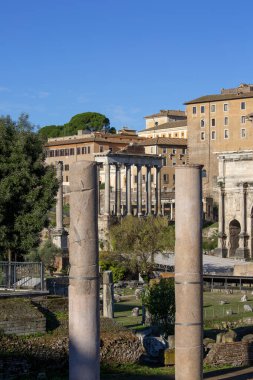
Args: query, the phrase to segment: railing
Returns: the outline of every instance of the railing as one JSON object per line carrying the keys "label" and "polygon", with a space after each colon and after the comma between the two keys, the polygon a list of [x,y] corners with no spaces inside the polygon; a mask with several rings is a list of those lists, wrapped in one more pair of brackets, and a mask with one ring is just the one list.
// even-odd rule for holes
{"label": "railing", "polygon": [[0,288],[8,289],[13,290],[23,289],[30,290],[44,290],[44,265],[40,262],[6,262],[0,261]]}

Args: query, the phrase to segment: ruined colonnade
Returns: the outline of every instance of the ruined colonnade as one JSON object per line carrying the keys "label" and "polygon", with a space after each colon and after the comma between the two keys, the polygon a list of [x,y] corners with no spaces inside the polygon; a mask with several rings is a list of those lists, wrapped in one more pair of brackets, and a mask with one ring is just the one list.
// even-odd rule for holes
{"label": "ruined colonnade", "polygon": [[[122,215],[133,215],[132,188],[131,184],[132,178],[132,168],[135,166],[137,170],[137,200],[136,204],[137,208],[137,214],[139,217],[143,215],[143,167],[146,171],[145,182],[146,197],[145,202],[145,215],[152,215],[152,197],[151,174],[151,168],[155,168],[156,183],[155,194],[155,205],[154,214],[158,215],[162,215],[161,188],[161,178],[162,158],[158,156],[156,157],[149,155],[142,155],[142,156],[122,154],[117,153],[113,154],[99,154],[95,155],[95,159],[98,163],[103,164],[103,167],[105,179],[105,194],[104,215],[108,217],[111,216],[110,196],[111,182],[111,168],[113,167],[115,171],[115,205],[113,214],[119,217]],[[122,211],[122,196],[121,175],[122,171],[125,171],[126,185],[126,209],[124,213]]]}

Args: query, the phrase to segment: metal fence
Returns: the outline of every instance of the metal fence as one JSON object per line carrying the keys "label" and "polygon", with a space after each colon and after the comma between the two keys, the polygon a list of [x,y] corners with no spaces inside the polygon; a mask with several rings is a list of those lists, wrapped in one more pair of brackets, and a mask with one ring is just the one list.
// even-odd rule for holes
{"label": "metal fence", "polygon": [[38,262],[6,262],[0,261],[0,288],[8,289],[13,290],[23,289],[30,290],[44,290],[44,267],[42,263]]}

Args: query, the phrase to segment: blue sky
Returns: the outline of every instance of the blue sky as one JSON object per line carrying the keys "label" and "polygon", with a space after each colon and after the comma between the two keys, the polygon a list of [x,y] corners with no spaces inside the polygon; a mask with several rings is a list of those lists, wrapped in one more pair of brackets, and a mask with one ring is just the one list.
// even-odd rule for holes
{"label": "blue sky", "polygon": [[88,111],[104,113],[111,121],[111,125],[117,128],[124,126],[140,130],[145,127],[143,116],[158,112],[161,109],[184,109],[183,103],[196,97],[219,92],[222,87],[232,87],[242,83],[253,83],[253,29],[250,21],[253,10],[253,0],[215,0],[211,2],[196,0],[45,0],[1,0],[0,42],[1,51],[0,66],[0,114],[10,114],[15,120],[22,111],[28,113],[32,122],[37,125],[64,124],[75,114]]}

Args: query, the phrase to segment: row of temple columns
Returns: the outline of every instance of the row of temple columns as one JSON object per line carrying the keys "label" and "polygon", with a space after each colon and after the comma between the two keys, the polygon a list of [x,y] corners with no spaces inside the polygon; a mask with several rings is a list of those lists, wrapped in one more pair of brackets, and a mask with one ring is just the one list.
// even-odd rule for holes
{"label": "row of temple columns", "polygon": [[[110,207],[110,166],[113,165],[115,166],[115,215],[121,216],[121,164],[114,164],[104,163],[105,183],[105,201],[104,214],[108,216],[111,214]],[[126,215],[132,215],[132,198],[131,175],[132,177],[131,168],[132,164],[124,164],[126,172]],[[151,175],[151,166],[146,166],[146,214],[150,215],[152,212],[152,198]],[[138,216],[143,215],[142,206],[142,171],[143,165],[136,165],[137,169],[137,212]],[[155,195],[156,203],[155,215],[161,215],[161,174],[160,167],[156,166],[156,191]]]}

